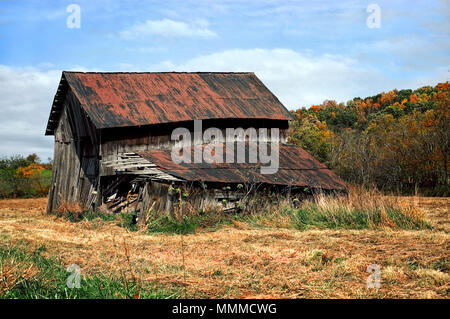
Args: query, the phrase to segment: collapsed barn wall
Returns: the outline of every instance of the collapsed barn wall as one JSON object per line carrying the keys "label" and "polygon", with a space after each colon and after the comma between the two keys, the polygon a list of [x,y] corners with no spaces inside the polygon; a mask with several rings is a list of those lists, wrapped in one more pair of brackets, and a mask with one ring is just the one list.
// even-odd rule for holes
{"label": "collapsed barn wall", "polygon": [[340,194],[344,192],[334,190],[312,189],[311,188],[253,183],[238,184],[234,183],[211,183],[179,181],[178,182],[156,181],[144,176],[123,175],[104,182],[111,185],[110,191],[103,194],[104,203],[100,208],[105,212],[113,213],[126,212],[133,213],[138,224],[145,225],[150,221],[167,214],[171,215],[178,219],[185,215],[190,216],[202,213],[254,213],[269,211],[289,205],[296,208],[304,199],[313,199],[315,194]]}
{"label": "collapsed barn wall", "polygon": [[103,185],[109,185],[102,191],[102,204],[100,210],[111,213],[126,212],[136,212],[147,211],[151,207],[158,211],[162,211],[168,209],[170,205],[168,196],[170,184],[166,183],[160,183],[151,181],[147,176],[143,176],[123,174],[124,175],[103,177],[102,181]]}
{"label": "collapsed barn wall", "polygon": [[[137,217],[145,219],[151,216],[155,218],[163,214],[169,213],[175,216],[182,214],[190,214],[200,211],[198,210],[207,211],[213,209],[221,209],[233,208],[236,201],[242,197],[236,196],[236,191],[226,191],[212,187],[208,187],[201,183],[196,183],[181,181],[176,182],[164,181],[157,181],[146,175],[141,175],[123,174],[123,175],[103,177],[102,184],[109,186],[102,193],[102,204],[99,209],[104,212],[112,213],[127,212],[131,212],[135,213]],[[226,198],[228,204],[223,204]]]}
{"label": "collapsed barn wall", "polygon": [[[114,160],[122,153],[145,151],[153,149],[169,148],[173,146],[175,142],[171,140],[171,135],[173,130],[178,127],[184,127],[193,132],[193,121],[188,122],[172,123],[136,128],[106,129],[102,131],[100,151],[102,162]],[[244,129],[251,127],[256,129],[263,128],[268,128],[270,133],[270,128],[279,128],[279,138],[280,142],[285,143],[288,135],[288,121],[274,120],[249,120],[230,119],[226,120],[207,120],[203,121],[203,131],[210,127],[215,127],[221,130],[224,137],[227,136],[225,132],[226,128],[236,128],[240,127]],[[101,165],[100,172],[100,176],[115,175],[113,168]],[[191,143],[194,144],[193,135],[195,134],[191,133]]]}

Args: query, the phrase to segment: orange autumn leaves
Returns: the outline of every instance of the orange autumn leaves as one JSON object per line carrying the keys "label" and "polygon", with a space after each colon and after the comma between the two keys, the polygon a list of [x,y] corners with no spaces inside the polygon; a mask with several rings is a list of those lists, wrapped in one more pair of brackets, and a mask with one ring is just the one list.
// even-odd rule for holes
{"label": "orange autumn leaves", "polygon": [[450,114],[450,86],[447,82],[438,84],[434,87],[428,86],[413,90],[393,90],[370,97],[353,99],[344,104],[333,101],[326,101],[322,104],[300,109],[294,112],[297,118],[291,126],[289,141],[301,146],[328,165],[349,182],[375,185],[381,188],[406,192],[419,189],[443,196],[449,196]]}
{"label": "orange autumn leaves", "polygon": [[29,178],[39,174],[40,172],[44,170],[44,166],[38,163],[31,163],[31,164],[25,167],[19,167],[17,170],[17,174],[24,177]]}

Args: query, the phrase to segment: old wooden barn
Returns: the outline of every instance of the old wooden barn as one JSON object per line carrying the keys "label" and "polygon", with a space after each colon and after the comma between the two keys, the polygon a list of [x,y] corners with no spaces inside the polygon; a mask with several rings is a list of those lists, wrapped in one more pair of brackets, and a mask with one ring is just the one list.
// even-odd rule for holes
{"label": "old wooden barn", "polygon": [[[53,174],[47,208],[49,212],[56,210],[64,202],[81,204],[85,209],[102,209],[112,212],[127,210],[142,213],[151,210],[157,212],[170,211],[183,200],[200,209],[216,205],[229,209],[245,206],[243,199],[250,193],[272,194],[276,193],[285,196],[296,196],[316,190],[329,191],[342,191],[347,187],[335,174],[301,148],[287,144],[288,122],[293,116],[253,73],[180,73],[176,72],[158,73],[97,73],[63,72],[52,106],[45,134],[54,136],[54,151]],[[214,127],[226,133],[226,128],[242,128],[246,134],[232,136],[235,142],[243,142],[248,155],[255,151],[248,142],[253,137],[248,134],[249,129],[276,128],[280,131],[278,136],[256,136],[257,141],[267,141],[279,145],[279,163],[277,171],[272,174],[260,174],[261,163],[174,163],[171,152],[175,142],[171,137],[174,129],[182,127],[194,134],[188,139],[194,153],[196,147],[202,148],[204,141],[195,138],[194,129],[198,120],[202,120],[202,131]],[[224,153],[236,151],[223,144]]]}

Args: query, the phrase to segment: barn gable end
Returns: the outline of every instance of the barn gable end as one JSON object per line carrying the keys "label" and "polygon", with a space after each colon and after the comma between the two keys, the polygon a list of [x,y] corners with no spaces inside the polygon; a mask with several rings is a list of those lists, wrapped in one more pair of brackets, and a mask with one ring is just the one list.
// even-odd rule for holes
{"label": "barn gable end", "polygon": [[97,130],[86,115],[80,105],[70,88],[66,88],[63,100],[58,107],[58,119],[55,118],[54,141],[55,142],[52,178],[49,194],[47,210],[52,211],[59,207],[63,201],[70,202],[84,202],[86,207],[91,207],[94,203],[96,190],[98,185],[99,161],[99,147],[98,143],[99,135]]}

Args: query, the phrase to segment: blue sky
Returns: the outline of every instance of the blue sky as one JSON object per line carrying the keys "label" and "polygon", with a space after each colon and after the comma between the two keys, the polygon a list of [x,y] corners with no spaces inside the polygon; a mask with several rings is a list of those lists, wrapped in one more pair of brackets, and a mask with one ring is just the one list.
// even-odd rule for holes
{"label": "blue sky", "polygon": [[[44,159],[52,155],[52,138],[42,136],[53,97],[62,70],[101,71],[254,71],[289,109],[323,102],[326,98],[344,102],[356,96],[368,96],[395,88],[415,88],[450,80],[450,0],[418,1],[353,1],[349,0],[333,1],[237,1],[104,1],[59,1],[5,0],[0,2],[0,109],[3,115],[0,119],[0,156],[36,152]],[[69,4],[77,4],[81,10],[80,28],[67,28],[67,19],[72,14],[66,11]],[[366,21],[370,14],[366,8],[374,3],[380,8],[380,28],[368,28]]]}

